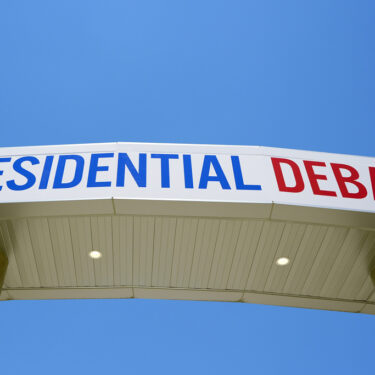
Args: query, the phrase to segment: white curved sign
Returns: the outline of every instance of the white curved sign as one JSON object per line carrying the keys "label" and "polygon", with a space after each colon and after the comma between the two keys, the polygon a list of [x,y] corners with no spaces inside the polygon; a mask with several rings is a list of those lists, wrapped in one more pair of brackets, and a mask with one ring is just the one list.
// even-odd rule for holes
{"label": "white curved sign", "polygon": [[114,198],[127,199],[184,200],[208,202],[276,203],[371,212],[375,212],[375,158],[260,147],[129,143],[4,148],[0,149],[0,203]]}

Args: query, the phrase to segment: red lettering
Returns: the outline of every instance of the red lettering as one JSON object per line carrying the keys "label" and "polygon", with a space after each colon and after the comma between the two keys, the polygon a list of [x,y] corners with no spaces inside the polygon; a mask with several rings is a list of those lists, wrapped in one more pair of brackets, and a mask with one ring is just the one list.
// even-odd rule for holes
{"label": "red lettering", "polygon": [[[367,191],[364,185],[358,181],[359,175],[358,171],[353,167],[348,165],[342,164],[330,163],[334,174],[341,193],[344,198],[348,198],[361,199],[367,197]],[[355,194],[348,191],[347,184],[351,184],[356,186],[358,190]],[[341,172],[342,168],[350,172],[350,176],[344,177]]]}
{"label": "red lettering", "polygon": [[369,167],[370,177],[371,182],[372,186],[374,201],[375,199],[375,167]]}
{"label": "red lettering", "polygon": [[327,165],[323,162],[311,161],[304,161],[304,163],[308,177],[310,181],[310,183],[312,190],[315,195],[332,196],[337,196],[335,192],[333,191],[324,190],[320,189],[318,182],[318,180],[327,180],[327,176],[315,173],[313,167],[316,166],[324,167]]}
{"label": "red lettering", "polygon": [[[297,164],[291,160],[282,158],[271,158],[279,190],[279,191],[283,192],[287,192],[298,193],[304,191],[304,182],[299,168]],[[290,166],[292,170],[295,180],[295,186],[286,186],[285,180],[283,174],[281,167],[281,164],[286,164]]]}

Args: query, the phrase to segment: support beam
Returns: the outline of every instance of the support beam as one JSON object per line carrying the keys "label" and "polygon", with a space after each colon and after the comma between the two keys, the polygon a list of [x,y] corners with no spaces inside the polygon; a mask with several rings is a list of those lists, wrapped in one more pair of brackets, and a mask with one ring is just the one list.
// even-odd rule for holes
{"label": "support beam", "polygon": [[0,294],[1,292],[1,291],[5,277],[8,264],[8,259],[7,255],[4,250],[0,249]]}

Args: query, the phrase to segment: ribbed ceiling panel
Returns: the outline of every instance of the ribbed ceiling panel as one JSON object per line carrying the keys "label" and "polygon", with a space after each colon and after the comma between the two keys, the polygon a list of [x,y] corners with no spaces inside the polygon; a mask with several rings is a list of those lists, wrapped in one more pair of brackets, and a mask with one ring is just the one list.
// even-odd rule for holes
{"label": "ribbed ceiling panel", "polygon": [[77,285],[82,286],[95,286],[96,284],[95,280],[94,263],[92,259],[88,256],[89,252],[93,249],[91,227],[91,222],[89,217],[71,217],[69,221],[72,239],[72,246],[75,264],[77,279]]}
{"label": "ribbed ceiling panel", "polygon": [[176,228],[175,243],[173,255],[172,268],[170,284],[171,287],[189,287],[189,283],[194,253],[195,244],[197,233],[198,219],[194,218],[178,218],[177,221]]}
{"label": "ribbed ceiling panel", "polygon": [[241,227],[238,235],[238,239],[234,256],[227,284],[227,289],[238,290],[244,290],[245,288],[258,246],[261,233],[264,225],[264,221],[258,220],[243,220],[241,223]]}
{"label": "ribbed ceiling panel", "polygon": [[176,233],[177,219],[173,217],[156,217],[155,221],[154,244],[152,275],[152,286],[169,287],[172,269],[173,254],[174,250]]}
{"label": "ribbed ceiling panel", "polygon": [[[335,300],[362,301],[370,298],[375,303],[374,285],[369,275],[370,269],[375,266],[375,232],[359,229],[290,222],[249,219],[227,219],[195,217],[111,215],[53,217],[18,219],[0,222],[0,245],[8,253],[9,265],[4,288],[37,288],[132,287],[183,288],[189,290],[201,290],[250,292],[294,296],[309,296]],[[291,261],[288,266],[278,267],[275,262],[280,257],[288,257]],[[102,251],[102,258],[94,260],[88,256],[91,250]]]}
{"label": "ribbed ceiling panel", "polygon": [[28,223],[26,219],[19,219],[8,222],[7,228],[10,239],[12,243],[12,248],[14,252],[14,258],[9,260],[16,262],[23,287],[40,287],[41,285],[37,267],[31,241]]}
{"label": "ribbed ceiling panel", "polygon": [[148,216],[136,216],[134,219],[134,231],[133,254],[133,284],[141,286],[152,286],[152,267],[153,261],[154,239],[155,218]]}
{"label": "ribbed ceiling panel", "polygon": [[[71,229],[68,218],[64,217],[65,218],[51,218],[48,220],[51,239],[57,273],[57,275],[59,286],[65,286],[72,287],[77,286],[76,269],[72,245]],[[38,219],[29,219],[33,221]]]}
{"label": "ribbed ceiling panel", "polygon": [[113,258],[114,280],[114,286],[129,286],[133,284],[133,253],[134,231],[134,218],[131,216],[113,216],[112,221],[113,247]]}
{"label": "ribbed ceiling panel", "polygon": [[46,287],[54,287],[59,286],[57,275],[55,260],[49,228],[48,221],[46,218],[38,218],[31,220],[27,220],[31,243],[39,277],[41,286]]}
{"label": "ribbed ceiling panel", "polygon": [[5,281],[5,287],[10,287],[17,288],[22,287],[23,284],[20,275],[17,263],[15,256],[14,244],[11,238],[8,226],[11,223],[2,221],[0,223],[0,246],[7,254],[9,263]]}
{"label": "ribbed ceiling panel", "polygon": [[285,223],[271,222],[266,221],[262,230],[257,248],[251,268],[246,288],[248,290],[259,291],[263,291],[265,288],[268,276],[273,265],[278,247],[285,227]]}

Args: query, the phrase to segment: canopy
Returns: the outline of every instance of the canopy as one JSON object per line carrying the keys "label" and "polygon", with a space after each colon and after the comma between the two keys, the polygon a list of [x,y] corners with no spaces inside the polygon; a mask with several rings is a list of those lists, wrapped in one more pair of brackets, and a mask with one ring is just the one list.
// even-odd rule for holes
{"label": "canopy", "polygon": [[[375,289],[371,274],[375,266],[375,158],[260,147],[130,143],[0,148],[0,250],[6,254],[9,262],[0,299],[131,298],[155,298],[244,302],[368,313],[375,314]],[[99,259],[89,257],[96,251]]]}

